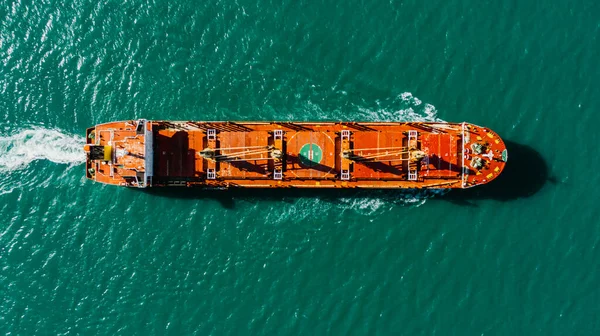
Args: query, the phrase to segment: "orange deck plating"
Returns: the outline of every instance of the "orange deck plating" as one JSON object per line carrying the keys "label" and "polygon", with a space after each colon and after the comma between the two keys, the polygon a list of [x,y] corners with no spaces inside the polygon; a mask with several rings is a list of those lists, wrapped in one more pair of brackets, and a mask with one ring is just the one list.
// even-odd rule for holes
{"label": "orange deck plating", "polygon": [[149,121],[143,119],[102,124],[87,130],[87,143],[85,147],[87,155],[87,178],[103,183],[134,187],[195,186],[219,188],[235,187],[384,188],[466,188],[489,182],[498,176],[505,166],[507,155],[504,143],[500,137],[489,129],[466,123],[390,122],[369,122],[361,123],[339,122],[235,122]]}

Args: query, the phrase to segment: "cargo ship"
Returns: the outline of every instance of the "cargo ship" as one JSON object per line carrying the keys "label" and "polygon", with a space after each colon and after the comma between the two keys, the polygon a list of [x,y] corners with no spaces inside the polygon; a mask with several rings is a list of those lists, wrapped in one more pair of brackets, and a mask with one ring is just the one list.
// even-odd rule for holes
{"label": "cargo ship", "polygon": [[507,163],[507,150],[503,141],[493,130],[468,123],[418,122],[225,122],[203,121],[154,121],[140,119],[100,124],[86,130],[86,177],[91,180],[107,184],[139,188],[174,187],[202,187],[208,189],[247,188],[386,188],[409,189],[438,188],[469,188],[490,182],[499,176]]}

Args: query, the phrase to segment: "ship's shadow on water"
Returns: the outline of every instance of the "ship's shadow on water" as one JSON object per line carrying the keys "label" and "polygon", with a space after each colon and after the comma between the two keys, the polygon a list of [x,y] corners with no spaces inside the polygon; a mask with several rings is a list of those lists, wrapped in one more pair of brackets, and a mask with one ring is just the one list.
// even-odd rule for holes
{"label": "ship's shadow on water", "polygon": [[474,188],[454,190],[439,198],[467,205],[476,205],[474,201],[484,199],[490,199],[500,201],[510,201],[519,199],[529,197],[537,193],[547,182],[556,183],[556,178],[550,175],[547,164],[541,154],[531,147],[510,141],[505,141],[508,153],[508,160],[504,170],[496,179],[485,185],[474,187]]}
{"label": "ship's shadow on water", "polygon": [[144,192],[157,196],[188,199],[211,199],[219,202],[225,207],[230,208],[234,207],[237,200],[254,201],[283,201],[301,198],[316,198],[334,203],[344,198],[377,198],[387,202],[407,204],[406,200],[412,197],[430,198],[448,201],[461,205],[477,206],[476,201],[486,199],[501,201],[510,201],[532,196],[536,193],[548,182],[554,183],[555,179],[549,176],[547,163],[539,153],[532,147],[509,141],[505,141],[508,151],[508,162],[504,170],[498,178],[488,184],[464,190],[453,190],[444,194],[436,195],[423,190],[369,190],[347,189],[258,189],[233,188],[226,190],[209,190],[198,188],[154,188],[144,189]]}

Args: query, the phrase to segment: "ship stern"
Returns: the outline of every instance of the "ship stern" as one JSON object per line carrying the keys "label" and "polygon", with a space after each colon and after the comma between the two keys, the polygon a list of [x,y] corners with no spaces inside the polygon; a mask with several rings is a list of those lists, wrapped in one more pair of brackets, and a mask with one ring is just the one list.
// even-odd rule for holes
{"label": "ship stern", "polygon": [[101,183],[131,187],[144,188],[152,186],[153,166],[153,135],[152,122],[143,119],[123,121],[100,124],[86,130],[86,142],[84,149],[86,156],[86,178]]}

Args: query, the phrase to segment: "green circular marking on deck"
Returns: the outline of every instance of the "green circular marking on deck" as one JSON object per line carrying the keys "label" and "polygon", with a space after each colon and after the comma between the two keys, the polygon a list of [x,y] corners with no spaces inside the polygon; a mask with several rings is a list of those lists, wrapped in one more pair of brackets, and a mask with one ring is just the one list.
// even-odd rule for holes
{"label": "green circular marking on deck", "polygon": [[299,153],[299,157],[300,163],[306,166],[311,167],[316,165],[320,163],[323,157],[323,152],[320,146],[316,144],[312,143],[307,143],[301,147]]}

